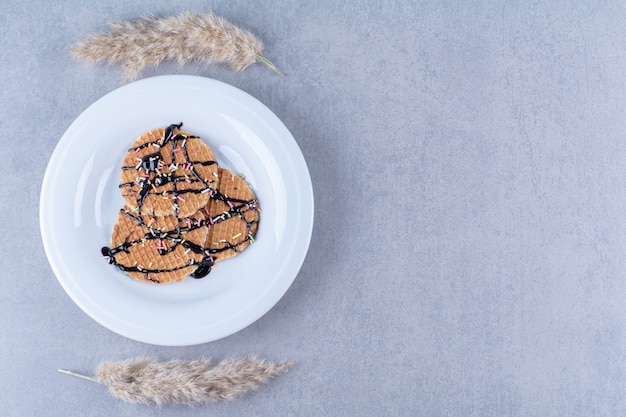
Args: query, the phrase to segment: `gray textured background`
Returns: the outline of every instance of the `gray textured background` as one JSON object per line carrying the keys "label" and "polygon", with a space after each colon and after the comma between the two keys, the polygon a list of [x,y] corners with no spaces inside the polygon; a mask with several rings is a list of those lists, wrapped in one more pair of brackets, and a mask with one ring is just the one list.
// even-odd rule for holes
{"label": "gray textured background", "polygon": [[[0,402],[3,416],[235,416],[367,416],[626,416],[626,134],[626,3],[617,1],[541,2],[494,1],[486,2],[335,2],[160,1],[60,2],[8,0],[0,2],[0,123],[2,127],[0,232]],[[316,196],[314,232],[308,256],[291,289],[267,315],[237,334],[209,344],[182,348],[156,347],[128,340],[98,325],[74,305],[53,276],[43,250],[38,227],[38,199],[46,163],[63,132],[89,104],[120,85],[120,68],[76,63],[67,48],[90,32],[105,30],[107,20],[129,20],[148,13],[167,15],[183,10],[212,11],[254,32],[265,41],[267,56],[288,75],[282,79],[258,64],[239,74],[217,65],[166,65],[144,72],[143,76],[177,73],[202,75],[230,83],[257,97],[278,115],[294,135],[308,163]],[[199,408],[175,407],[156,408],[127,405],[110,397],[103,387],[56,373],[59,366],[90,373],[102,360],[146,356],[191,358],[205,355],[218,359],[247,354],[298,361],[297,366],[258,391],[234,401]]]}

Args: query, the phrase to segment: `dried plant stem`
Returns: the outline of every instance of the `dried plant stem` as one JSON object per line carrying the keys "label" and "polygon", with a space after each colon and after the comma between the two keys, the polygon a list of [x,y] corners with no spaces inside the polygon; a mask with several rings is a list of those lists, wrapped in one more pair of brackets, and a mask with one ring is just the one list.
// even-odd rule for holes
{"label": "dried plant stem", "polygon": [[259,62],[267,66],[281,76],[284,76],[284,73],[283,73],[269,60],[261,55],[256,54],[258,55],[255,55],[255,59]]}
{"label": "dried plant stem", "polygon": [[94,377],[81,374],[71,371],[63,369],[58,369],[59,372],[64,374],[69,375],[76,377],[94,382],[98,382],[98,380]]}
{"label": "dried plant stem", "polygon": [[263,44],[250,32],[242,29],[213,14],[199,14],[187,12],[173,17],[160,18],[152,16],[145,17],[132,21],[110,23],[111,31],[99,34],[93,34],[69,49],[74,56],[87,62],[105,61],[109,64],[120,63],[125,71],[127,81],[136,79],[147,65],[158,66],[162,61],[175,60],[181,65],[195,61],[225,64],[237,71],[241,71],[256,62],[262,63],[281,75],[285,75],[263,55]]}
{"label": "dried plant stem", "polygon": [[131,403],[161,405],[171,403],[198,405],[226,399],[232,399],[244,393],[255,389],[273,377],[286,371],[294,363],[290,362],[269,362],[256,358],[243,357],[236,359],[227,359],[215,364],[207,359],[188,361],[175,360],[160,362],[153,359],[137,359],[118,362],[105,362],[96,369],[95,376],[88,376],[59,368],[61,373],[106,385],[113,396]]}

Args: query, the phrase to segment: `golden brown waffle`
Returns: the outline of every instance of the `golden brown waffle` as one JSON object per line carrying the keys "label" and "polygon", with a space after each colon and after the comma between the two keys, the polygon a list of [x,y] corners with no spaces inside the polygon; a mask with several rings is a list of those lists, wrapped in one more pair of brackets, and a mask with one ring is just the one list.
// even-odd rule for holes
{"label": "golden brown waffle", "polygon": [[120,211],[112,233],[111,246],[102,249],[102,254],[109,258],[109,262],[139,281],[163,284],[180,281],[189,275],[199,279],[208,274],[215,263],[236,255],[254,241],[259,223],[260,211],[256,197],[243,178],[225,169],[218,167],[211,149],[196,136],[180,130],[181,124],[148,132],[137,139],[125,157],[122,169],[121,189],[127,204]]}
{"label": "golden brown waffle", "polygon": [[119,213],[116,225],[113,230],[110,248],[103,248],[103,255],[108,256],[110,263],[114,264],[133,278],[143,282],[163,284],[181,281],[188,275],[195,271],[201,261],[205,258],[204,245],[208,230],[203,212],[198,212],[190,217],[183,219],[172,216],[161,216],[139,215],[136,211],[126,205]]}
{"label": "golden brown waffle", "polygon": [[130,148],[123,161],[120,187],[126,203],[132,209],[138,209],[140,214],[145,215],[167,216],[172,215],[182,218],[188,217],[207,204],[209,200],[209,190],[217,188],[217,164],[212,150],[198,137],[188,132],[179,130],[183,123],[147,132],[138,138]]}
{"label": "golden brown waffle", "polygon": [[211,198],[208,208],[209,218],[208,216],[209,229],[205,246],[207,252],[217,262],[232,257],[244,250],[250,243],[254,242],[260,218],[260,210],[254,193],[243,179],[237,175],[223,168],[218,168],[219,182],[217,191],[211,193]]}

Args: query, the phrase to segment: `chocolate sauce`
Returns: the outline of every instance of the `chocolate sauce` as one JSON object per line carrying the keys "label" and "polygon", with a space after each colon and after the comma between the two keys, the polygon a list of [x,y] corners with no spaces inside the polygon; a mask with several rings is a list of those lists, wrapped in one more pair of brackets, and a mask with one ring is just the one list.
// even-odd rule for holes
{"label": "chocolate sauce", "polygon": [[162,139],[160,146],[162,146],[169,141],[172,137],[175,128],[180,129],[183,125],[182,121],[178,124],[172,124],[170,125],[165,129],[164,136]]}
{"label": "chocolate sauce", "polygon": [[197,269],[192,273],[191,272],[190,276],[195,279],[200,279],[206,277],[211,271],[212,267],[214,264],[214,257],[205,257],[198,265]]}
{"label": "chocolate sauce", "polygon": [[156,153],[145,155],[141,160],[141,166],[144,170],[149,171],[155,171],[159,161],[162,159],[160,152],[156,152]]}

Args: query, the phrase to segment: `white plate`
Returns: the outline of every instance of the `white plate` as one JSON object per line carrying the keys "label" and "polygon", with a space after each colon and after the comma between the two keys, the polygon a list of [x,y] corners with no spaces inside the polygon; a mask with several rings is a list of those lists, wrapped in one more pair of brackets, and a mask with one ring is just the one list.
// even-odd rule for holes
{"label": "white plate", "polygon": [[[71,299],[87,314],[106,328],[134,340],[157,345],[180,346],[210,342],[237,332],[257,320],[275,305],[291,285],[302,265],[310,242],[313,223],[313,193],[309,174],[302,154],[290,132],[266,106],[245,92],[218,81],[201,77],[172,75],[145,79],[121,87],[104,96],[89,107],[72,123],[59,142],[50,159],[43,182],[40,203],[40,225],[45,250],[56,277]],[[109,244],[111,231],[123,201],[118,187],[123,156],[134,140],[145,131],[179,122],[184,122],[184,128],[202,137],[212,149],[220,165],[235,172],[242,172],[258,197],[262,211],[259,229],[254,243],[238,256],[218,264],[207,277],[197,280],[189,278],[180,283],[161,286],[149,285],[132,279],[106,261],[101,254],[101,247]]]}

